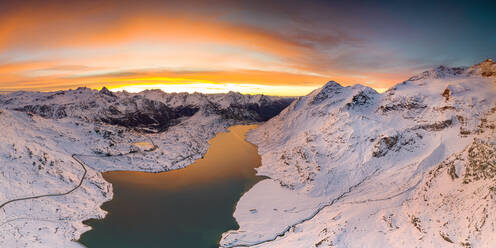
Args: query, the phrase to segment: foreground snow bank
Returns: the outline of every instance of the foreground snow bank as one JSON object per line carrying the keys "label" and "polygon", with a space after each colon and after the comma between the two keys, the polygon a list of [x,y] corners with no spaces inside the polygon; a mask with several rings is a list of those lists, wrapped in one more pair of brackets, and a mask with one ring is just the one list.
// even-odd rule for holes
{"label": "foreground snow bank", "polygon": [[[273,240],[273,234],[282,234],[284,229],[295,223],[298,223],[308,216],[310,216],[314,213],[320,202],[318,200],[283,187],[276,181],[269,179],[265,179],[257,184],[244,195],[237,205],[234,216],[240,225],[240,230],[259,230],[262,232],[252,233],[246,233],[235,231],[231,231],[223,234],[221,246],[229,246],[236,243],[242,242],[247,245],[252,245],[264,241]],[[231,240],[230,236],[235,237]],[[264,203],[270,202],[269,205]]]}

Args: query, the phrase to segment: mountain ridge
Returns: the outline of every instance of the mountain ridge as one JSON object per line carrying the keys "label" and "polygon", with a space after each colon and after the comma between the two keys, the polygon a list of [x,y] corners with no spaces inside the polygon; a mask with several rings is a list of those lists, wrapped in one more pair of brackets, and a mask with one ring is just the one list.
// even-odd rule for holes
{"label": "mountain ridge", "polygon": [[[258,146],[263,165],[257,169],[258,174],[270,178],[260,182],[241,197],[234,214],[241,229],[223,233],[221,247],[307,247],[312,244],[317,247],[403,247],[407,245],[422,247],[449,247],[454,243],[461,243],[476,247],[485,247],[494,242],[494,233],[488,226],[496,225],[496,216],[488,209],[496,209],[496,193],[491,190],[496,184],[491,170],[496,167],[496,161],[489,159],[483,168],[489,168],[487,174],[480,165],[496,148],[496,81],[490,72],[495,62],[489,60],[462,70],[444,67],[431,70],[396,85],[381,94],[362,85],[342,86],[333,81],[294,102],[278,115],[248,134],[248,140]],[[451,157],[466,158],[459,161],[476,161],[449,167]],[[436,180],[447,180],[445,184],[454,186],[451,191],[440,184],[435,187],[428,186]],[[476,180],[465,183],[459,178],[473,178],[471,167],[477,168]],[[471,205],[480,207],[480,211],[472,212],[464,208]],[[481,227],[472,220],[484,219],[486,224]],[[431,199],[424,204],[424,188]],[[441,207],[445,202],[444,212],[438,212],[434,206]],[[460,204],[461,199],[471,194],[466,203]],[[443,170],[445,174],[438,174],[437,170]],[[462,188],[468,193],[459,193]],[[439,198],[431,198],[440,193]]]}
{"label": "mountain ridge", "polygon": [[179,123],[181,118],[191,116],[200,111],[204,111],[207,105],[210,110],[226,118],[236,119],[240,121],[264,121],[278,113],[291,102],[294,98],[243,95],[238,93],[217,94],[213,95],[201,94],[170,94],[159,91],[148,91],[137,93],[118,92],[114,93],[104,87],[99,91],[81,87],[75,90],[60,91],[54,92],[16,92],[0,96],[0,103],[6,108],[38,115],[47,118],[58,119],[68,117],[80,118],[89,121],[98,121],[113,125],[119,125],[130,128],[137,128],[144,131],[157,132],[162,132]]}

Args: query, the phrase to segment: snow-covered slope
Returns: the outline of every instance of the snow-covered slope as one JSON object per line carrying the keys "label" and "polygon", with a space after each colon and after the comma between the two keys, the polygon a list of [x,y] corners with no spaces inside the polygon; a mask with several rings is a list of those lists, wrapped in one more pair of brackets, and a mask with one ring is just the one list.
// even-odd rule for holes
{"label": "snow-covered slope", "polygon": [[258,174],[271,177],[258,183],[240,199],[234,215],[241,228],[225,233],[221,241],[221,247],[255,246],[261,247],[490,247],[496,243],[496,65],[491,59],[469,68],[455,68],[439,67],[413,77],[381,94],[370,88],[359,85],[344,87],[333,81],[294,102],[280,114],[249,134],[248,139],[257,145],[262,158],[262,165],[258,170]]}
{"label": "snow-covered slope", "polygon": [[[24,197],[65,192],[75,187],[84,173],[82,168],[70,155],[80,149],[86,150],[83,144],[73,143],[75,136],[67,131],[71,127],[67,122],[56,126],[50,121],[37,117],[30,117],[23,113],[12,111],[1,110],[0,117],[0,125],[1,129],[0,142],[0,204],[8,200]],[[106,213],[98,207],[104,202],[112,198],[112,188],[110,184],[103,180],[101,174],[91,168],[87,168],[88,172],[80,188],[65,196],[50,197],[14,202],[7,205],[0,209],[0,247],[81,247],[72,241],[79,238],[80,234],[90,229],[81,222],[90,218],[102,218]]]}
{"label": "snow-covered slope", "polygon": [[[237,93],[221,94],[212,96],[199,94],[168,94],[158,91],[152,91],[136,94],[121,92],[113,93],[104,88],[100,91],[83,88],[75,90],[42,93],[38,92],[16,92],[0,96],[0,247],[81,247],[75,241],[88,227],[82,224],[83,220],[103,217],[106,213],[98,206],[112,198],[112,186],[102,179],[101,171],[116,170],[165,171],[185,167],[205,154],[208,148],[208,140],[231,125],[263,121],[277,114],[291,102],[290,98],[242,95]],[[82,185],[69,194],[61,196],[52,196],[13,202],[3,205],[7,201],[26,197],[67,192],[76,187],[83,177]],[[88,166],[82,167],[77,160]]]}

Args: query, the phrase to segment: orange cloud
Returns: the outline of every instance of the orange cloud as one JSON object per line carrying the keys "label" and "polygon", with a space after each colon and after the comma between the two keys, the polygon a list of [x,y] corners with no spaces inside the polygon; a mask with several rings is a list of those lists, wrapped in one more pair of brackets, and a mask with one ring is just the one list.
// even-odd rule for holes
{"label": "orange cloud", "polygon": [[280,35],[245,25],[236,25],[216,20],[216,17],[196,17],[182,13],[159,13],[138,11],[130,13],[124,13],[122,18],[113,18],[103,21],[92,21],[91,18],[101,17],[105,12],[106,8],[102,10],[93,10],[86,12],[70,12],[62,10],[49,8],[25,8],[0,17],[0,51],[36,48],[93,47],[124,44],[136,41],[196,42],[234,45],[282,56],[301,56],[305,51],[305,47]]}
{"label": "orange cloud", "polygon": [[[155,8],[155,1],[129,7],[128,2],[105,2],[97,4],[89,3],[62,4],[57,2],[35,3],[11,7],[5,12],[0,13],[0,90],[52,90],[83,86],[98,88],[104,85],[116,87],[131,83],[139,84],[154,83],[152,78],[183,78],[200,81],[205,80],[221,84],[233,83],[281,86],[294,86],[316,87],[331,79],[345,84],[368,83],[379,88],[385,88],[406,77],[408,72],[379,73],[361,68],[361,75],[354,75],[353,70],[346,71],[333,67],[334,60],[325,53],[321,53],[315,43],[337,44],[354,39],[342,33],[316,35],[311,33],[287,34],[280,32],[269,31],[263,27],[223,19],[226,9],[203,12],[189,12],[170,3],[170,8]],[[167,80],[156,80],[155,83],[167,83]]]}

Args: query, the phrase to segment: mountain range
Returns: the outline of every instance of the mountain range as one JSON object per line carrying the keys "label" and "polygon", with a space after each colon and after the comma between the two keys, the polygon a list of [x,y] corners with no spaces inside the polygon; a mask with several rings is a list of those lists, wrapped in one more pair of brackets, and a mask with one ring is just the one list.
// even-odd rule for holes
{"label": "mountain range", "polygon": [[[296,99],[234,93],[209,95],[180,93],[170,94],[154,89],[138,93],[112,92],[105,88],[99,91],[86,88],[53,92],[15,92],[0,96],[0,165],[0,203],[20,198],[51,193],[50,189],[56,188],[69,190],[81,180],[80,189],[62,197],[42,198],[25,203],[13,202],[0,207],[0,247],[79,247],[73,240],[89,229],[81,221],[92,218],[102,218],[106,214],[99,206],[112,198],[112,185],[103,180],[101,172],[112,170],[131,170],[157,172],[183,168],[204,155],[208,148],[208,140],[231,125],[264,122],[248,134],[247,139],[257,146],[263,162],[256,172],[266,177],[241,197],[233,214],[241,228],[223,233],[220,247],[490,247],[496,240],[496,63],[489,59],[474,66],[453,68],[441,66],[414,76],[381,93],[362,85],[347,86],[331,81],[307,95]],[[135,144],[148,142],[153,148],[141,148]],[[83,174],[79,160],[88,165]]]}

